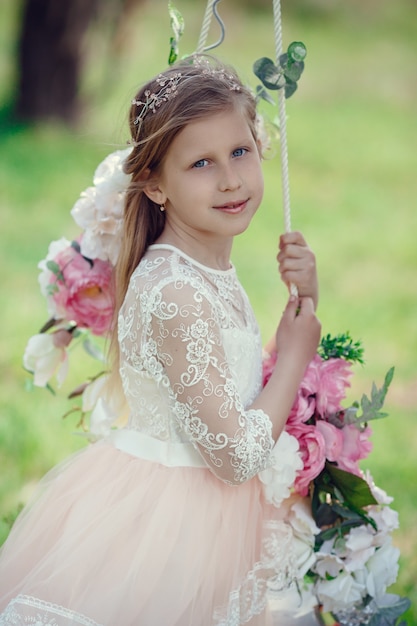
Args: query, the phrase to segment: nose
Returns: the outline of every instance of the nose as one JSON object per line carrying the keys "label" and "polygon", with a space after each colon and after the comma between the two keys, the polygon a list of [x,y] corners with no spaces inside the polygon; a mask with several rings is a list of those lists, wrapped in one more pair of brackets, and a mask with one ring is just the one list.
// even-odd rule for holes
{"label": "nose", "polygon": [[220,174],[219,179],[219,187],[221,191],[229,191],[238,189],[242,183],[241,178],[235,167],[234,168],[233,163],[226,163],[221,166]]}

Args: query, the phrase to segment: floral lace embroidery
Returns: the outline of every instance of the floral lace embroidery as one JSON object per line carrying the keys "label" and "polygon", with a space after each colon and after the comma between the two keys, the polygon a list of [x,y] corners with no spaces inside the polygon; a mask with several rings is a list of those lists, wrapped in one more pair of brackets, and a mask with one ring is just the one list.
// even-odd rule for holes
{"label": "floral lace embroidery", "polygon": [[119,318],[119,339],[121,351],[121,376],[131,411],[129,427],[163,440],[194,442],[216,476],[230,484],[238,484],[249,479],[268,466],[270,453],[274,444],[271,435],[271,421],[262,410],[246,410],[259,392],[261,385],[261,363],[262,355],[260,335],[251,307],[233,269],[222,272],[201,266],[171,247],[152,246],[134,273]]}
{"label": "floral lace embroidery", "polygon": [[0,616],[0,626],[23,626],[28,624],[32,624],[36,626],[69,626],[73,625],[86,626],[101,626],[97,622],[81,614],[57,605],[43,601],[34,597],[23,595],[19,595],[8,604],[5,610]]}
{"label": "floral lace embroidery", "polygon": [[260,615],[265,608],[268,600],[268,590],[278,591],[289,587],[297,574],[296,561],[292,546],[292,529],[284,522],[270,520],[265,529],[266,533],[263,542],[263,549],[260,561],[256,563],[246,576],[239,588],[230,591],[228,605],[214,612],[214,626],[239,626],[248,622],[256,615]]}

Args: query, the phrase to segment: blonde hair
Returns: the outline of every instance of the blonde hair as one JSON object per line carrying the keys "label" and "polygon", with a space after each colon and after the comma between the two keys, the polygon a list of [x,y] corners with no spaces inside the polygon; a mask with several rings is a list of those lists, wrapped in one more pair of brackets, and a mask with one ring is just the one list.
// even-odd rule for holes
{"label": "blonde hair", "polygon": [[[194,55],[174,65],[141,87],[133,100],[129,115],[132,150],[124,165],[125,172],[131,175],[131,182],[126,194],[121,252],[115,269],[115,315],[110,346],[110,352],[113,374],[118,373],[119,361],[119,349],[117,337],[117,316],[126,294],[131,276],[148,248],[162,233],[165,223],[165,214],[144,192],[145,185],[160,173],[164,158],[172,142],[181,130],[191,122],[227,110],[239,108],[246,117],[252,133],[256,140],[256,101],[251,91],[242,84],[234,69],[207,55]],[[160,95],[163,81],[175,83],[175,93],[161,99],[157,107],[147,109],[138,121],[138,103],[149,101],[149,95]],[[174,78],[180,74],[180,79]]]}

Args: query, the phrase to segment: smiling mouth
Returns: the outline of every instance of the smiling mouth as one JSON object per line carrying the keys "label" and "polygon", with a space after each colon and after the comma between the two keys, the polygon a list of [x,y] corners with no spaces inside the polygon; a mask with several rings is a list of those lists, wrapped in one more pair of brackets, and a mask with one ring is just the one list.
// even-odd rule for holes
{"label": "smiling mouth", "polygon": [[228,213],[238,213],[244,210],[248,202],[248,198],[244,200],[239,201],[226,203],[222,205],[214,206],[214,209],[222,211]]}

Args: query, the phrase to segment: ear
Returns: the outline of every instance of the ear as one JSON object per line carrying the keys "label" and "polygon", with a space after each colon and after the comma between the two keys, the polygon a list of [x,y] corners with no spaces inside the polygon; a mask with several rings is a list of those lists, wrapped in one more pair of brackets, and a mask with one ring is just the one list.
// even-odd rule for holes
{"label": "ear", "polygon": [[152,176],[151,172],[148,168],[144,174],[142,178],[143,182],[145,183],[144,188],[144,192],[147,197],[157,204],[162,205],[166,202],[166,196],[160,187],[158,178],[156,176]]}

